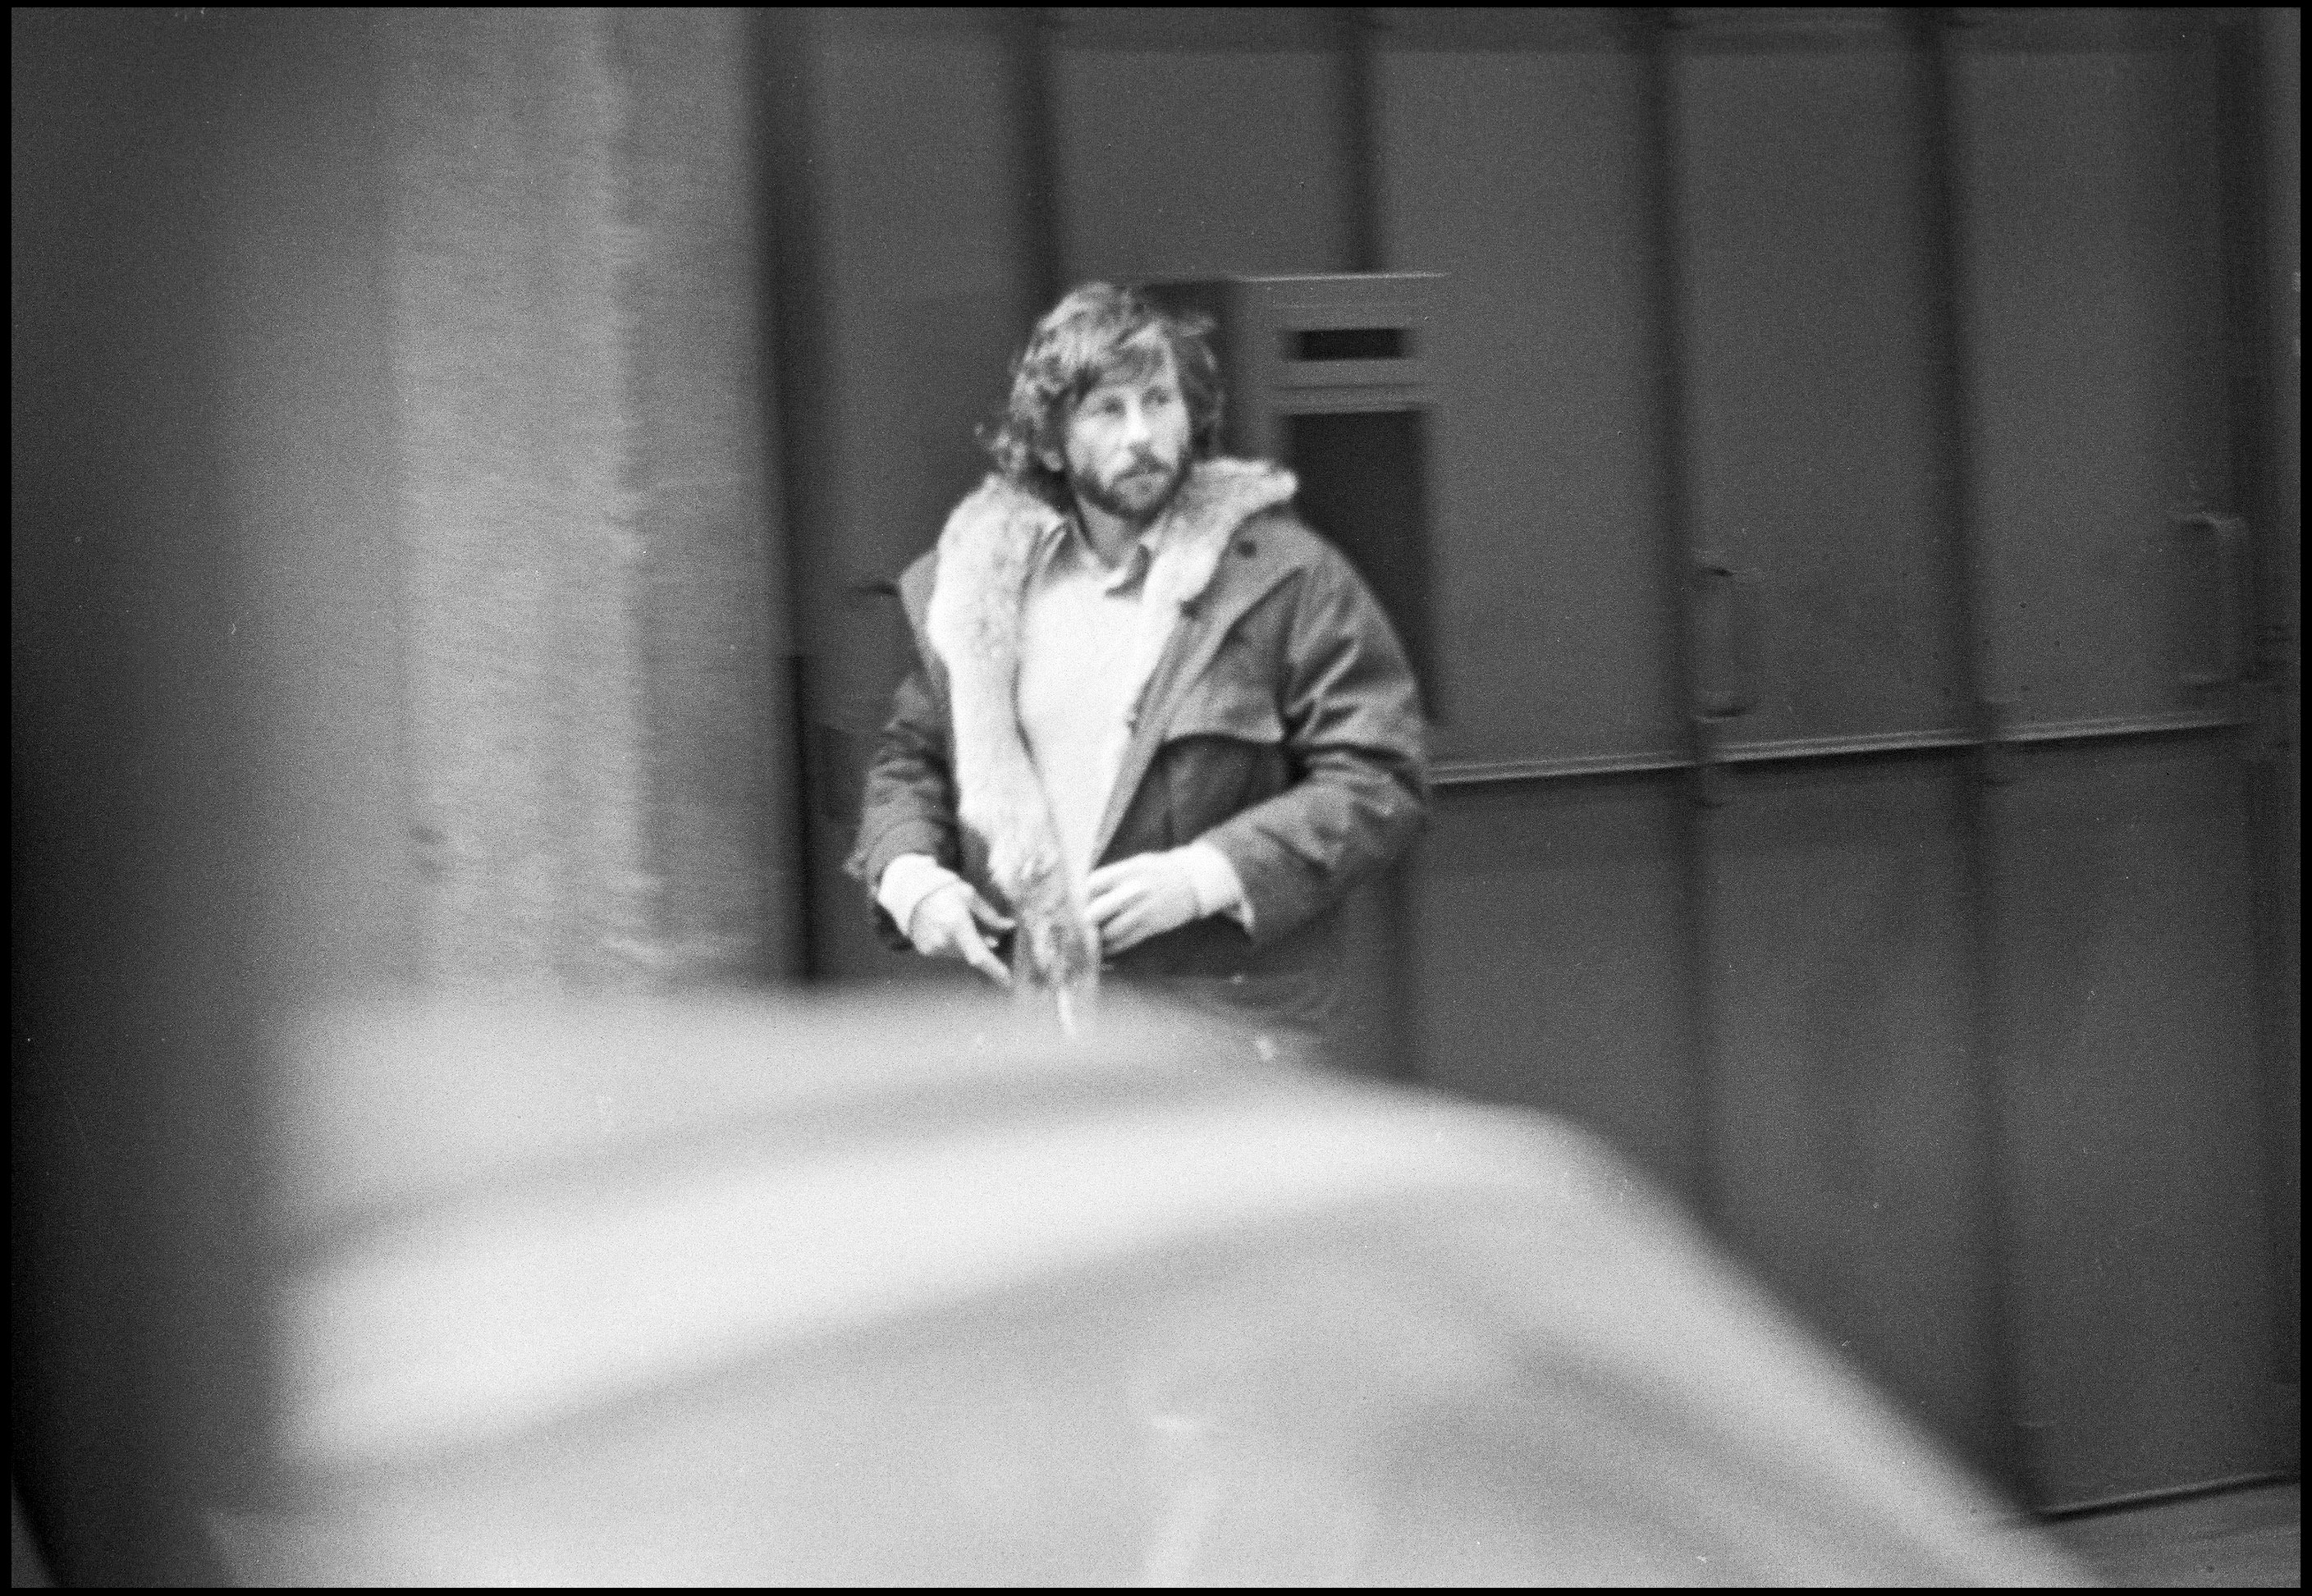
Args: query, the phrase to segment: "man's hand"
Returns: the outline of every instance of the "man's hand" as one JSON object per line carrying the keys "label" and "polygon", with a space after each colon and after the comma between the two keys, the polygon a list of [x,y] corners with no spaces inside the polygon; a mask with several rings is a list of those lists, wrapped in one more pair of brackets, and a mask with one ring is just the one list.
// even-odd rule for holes
{"label": "man's hand", "polygon": [[1086,880],[1088,918],[1098,933],[1103,955],[1113,955],[1196,919],[1201,912],[1192,873],[1176,852],[1139,854],[1095,869]]}
{"label": "man's hand", "polygon": [[908,920],[906,933],[916,951],[927,956],[961,958],[1001,986],[1011,985],[1011,973],[995,955],[982,933],[982,927],[996,932],[1012,929],[1012,920],[997,911],[967,883],[958,878],[933,890],[917,903]]}

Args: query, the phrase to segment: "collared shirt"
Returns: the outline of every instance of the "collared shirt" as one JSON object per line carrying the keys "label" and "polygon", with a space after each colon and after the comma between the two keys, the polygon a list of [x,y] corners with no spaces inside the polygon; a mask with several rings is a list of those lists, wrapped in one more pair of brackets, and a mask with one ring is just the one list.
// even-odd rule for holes
{"label": "collared shirt", "polygon": [[1146,578],[1160,533],[1144,532],[1113,569],[1098,558],[1079,524],[1072,519],[1029,582],[1022,602],[1017,703],[1027,747],[1040,777],[1072,882],[1079,887],[1092,868],[1091,846],[1133,731],[1134,711],[1160,649],[1178,617],[1143,615]]}
{"label": "collared shirt", "polygon": [[[1041,779],[1072,885],[1081,899],[1099,828],[1134,730],[1140,697],[1178,616],[1144,614],[1147,575],[1160,545],[1165,521],[1141,536],[1115,568],[1101,562],[1075,518],[1071,517],[1030,577],[1022,602],[1017,703],[1029,754]],[[1216,847],[1198,841],[1171,852],[1189,880],[1200,915],[1225,911],[1249,927],[1248,908],[1234,868]],[[956,877],[925,855],[903,855],[886,868],[877,898],[903,931],[922,899]]]}

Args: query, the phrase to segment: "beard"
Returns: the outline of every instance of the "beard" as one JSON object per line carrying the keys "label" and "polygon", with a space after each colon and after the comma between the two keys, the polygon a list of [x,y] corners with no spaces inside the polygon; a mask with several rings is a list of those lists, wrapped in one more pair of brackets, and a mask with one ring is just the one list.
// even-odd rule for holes
{"label": "beard", "polygon": [[1070,471],[1068,478],[1070,488],[1079,500],[1109,515],[1144,529],[1170,504],[1186,478],[1190,462],[1185,458],[1171,466],[1143,456],[1116,476],[1104,480],[1089,471]]}

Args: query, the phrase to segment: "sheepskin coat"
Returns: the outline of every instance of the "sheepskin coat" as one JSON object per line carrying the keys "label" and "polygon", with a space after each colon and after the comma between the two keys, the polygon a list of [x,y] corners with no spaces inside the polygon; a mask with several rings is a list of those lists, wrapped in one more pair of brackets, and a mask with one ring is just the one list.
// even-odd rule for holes
{"label": "sheepskin coat", "polygon": [[[1141,607],[1153,663],[1093,848],[1096,864],[1205,840],[1230,859],[1252,911],[1252,931],[1220,916],[1197,920],[1098,964],[1096,946],[1067,888],[1052,823],[1016,720],[1019,611],[1027,580],[1066,525],[1041,498],[992,476],[951,514],[938,546],[910,567],[899,586],[918,651],[866,779],[861,832],[847,868],[872,893],[894,857],[919,851],[958,871],[1022,921],[1014,972],[1059,987],[1108,973],[1295,1035],[1322,1037],[1337,1000],[1338,905],[1352,885],[1399,854],[1422,823],[1428,799],[1419,694],[1403,650],[1379,606],[1348,563],[1292,513],[1292,475],[1265,462],[1219,459],[1197,463],[1176,500]],[[906,938],[878,908],[879,929],[897,946]]]}

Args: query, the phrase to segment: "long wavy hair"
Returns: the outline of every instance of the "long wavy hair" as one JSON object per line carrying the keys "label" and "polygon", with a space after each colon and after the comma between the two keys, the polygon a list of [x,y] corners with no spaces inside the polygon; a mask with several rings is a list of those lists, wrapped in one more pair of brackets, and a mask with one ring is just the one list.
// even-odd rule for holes
{"label": "long wavy hair", "polygon": [[1190,458],[1207,458],[1218,447],[1224,400],[1219,366],[1209,341],[1213,323],[1203,315],[1168,312],[1134,289],[1094,281],[1072,290],[1039,320],[1012,365],[1010,395],[1001,414],[979,432],[981,440],[1000,475],[1062,508],[1068,502],[1065,474],[1044,464],[1046,453],[1064,453],[1066,427],[1074,407],[1094,388],[1111,378],[1131,379],[1148,356],[1135,340],[1151,328],[1158,328],[1172,353],[1190,423]]}

